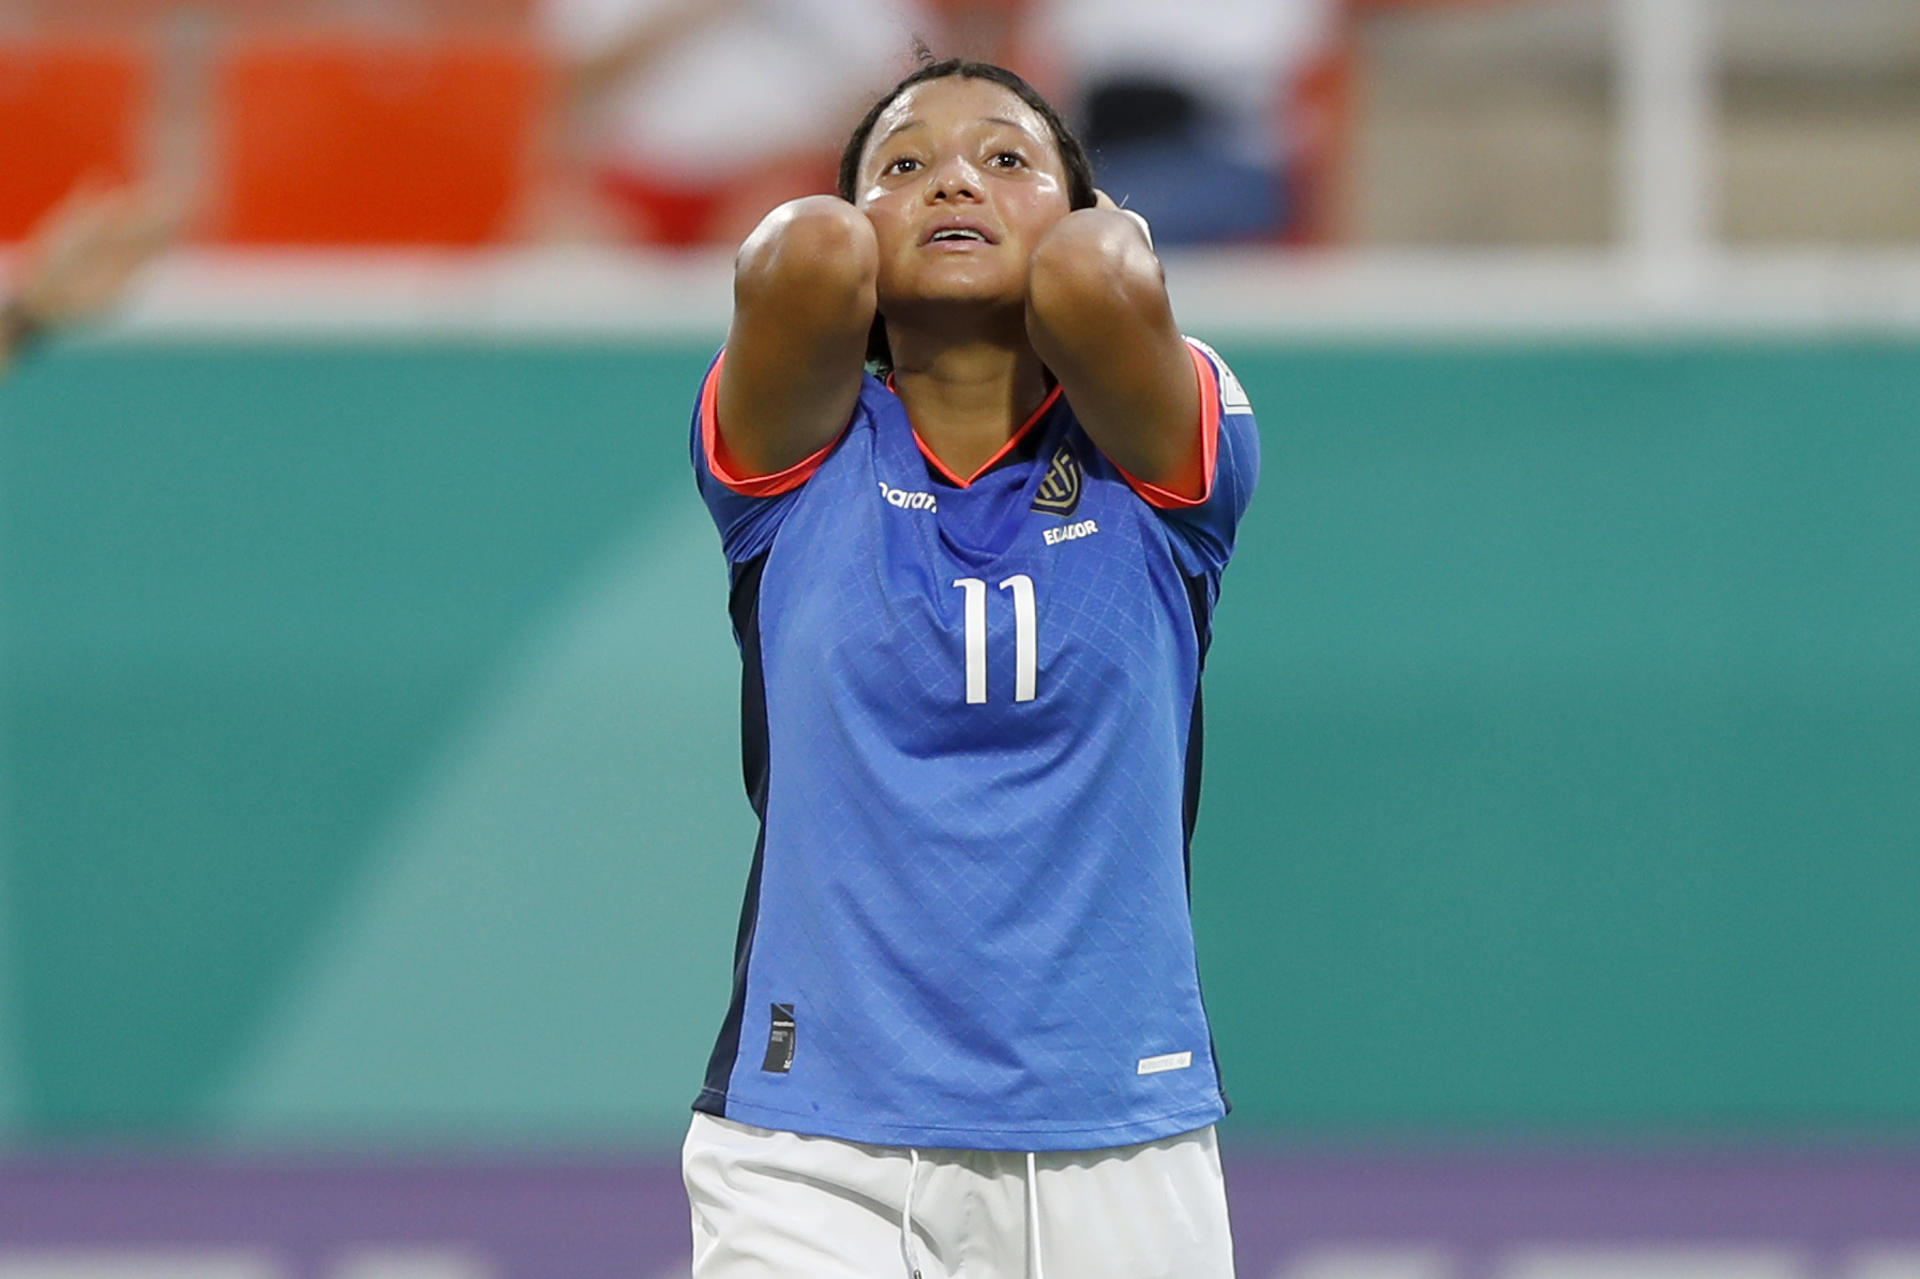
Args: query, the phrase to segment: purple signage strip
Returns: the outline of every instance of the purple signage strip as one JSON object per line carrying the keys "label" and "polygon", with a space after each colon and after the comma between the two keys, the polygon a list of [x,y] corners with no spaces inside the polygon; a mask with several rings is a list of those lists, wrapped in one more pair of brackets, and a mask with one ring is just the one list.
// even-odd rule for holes
{"label": "purple signage strip", "polygon": [[1351,1266],[1329,1266],[1327,1274],[1405,1276],[1415,1279],[1500,1279],[1504,1276],[1780,1276],[1784,1279],[1920,1279],[1920,1151],[1907,1153],[1747,1151],[1489,1152],[1432,1151],[1241,1156],[1227,1167],[1242,1279],[1309,1273],[1302,1257],[1348,1256]]}
{"label": "purple signage strip", "polygon": [[[1608,1279],[1920,1279],[1920,1153],[1779,1151],[1607,1152],[1482,1151],[1230,1152],[1228,1172],[1242,1279]],[[13,1276],[218,1274],[263,1279],[661,1279],[686,1273],[689,1227],[676,1164],[662,1156],[240,1156],[196,1153],[20,1155],[0,1160],[0,1273]]]}

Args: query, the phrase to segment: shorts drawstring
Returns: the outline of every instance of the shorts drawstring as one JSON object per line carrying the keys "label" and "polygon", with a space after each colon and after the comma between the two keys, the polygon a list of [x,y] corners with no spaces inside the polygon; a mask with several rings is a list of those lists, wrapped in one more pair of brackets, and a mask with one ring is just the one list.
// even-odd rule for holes
{"label": "shorts drawstring", "polygon": [[909,1279],[922,1279],[917,1251],[912,1232],[912,1207],[915,1183],[920,1160],[917,1150],[909,1148],[910,1163],[908,1180],[904,1195],[901,1223],[901,1241],[902,1253],[907,1269]]}
{"label": "shorts drawstring", "polygon": [[1031,1279],[1044,1279],[1044,1274],[1040,1238],[1040,1226],[1037,1187],[1036,1156],[1033,1151],[1026,1154],[1027,1174],[1027,1192],[1028,1224],[1030,1236]]}
{"label": "shorts drawstring", "polygon": [[[1028,1279],[1045,1279],[1040,1236],[1040,1223],[1037,1184],[1037,1163],[1035,1152],[1026,1152],[1026,1194],[1028,1245],[1031,1264]],[[920,1158],[917,1149],[909,1148],[909,1172],[904,1194],[901,1218],[901,1248],[909,1279],[923,1279],[919,1264],[918,1251],[913,1235],[912,1209]]]}

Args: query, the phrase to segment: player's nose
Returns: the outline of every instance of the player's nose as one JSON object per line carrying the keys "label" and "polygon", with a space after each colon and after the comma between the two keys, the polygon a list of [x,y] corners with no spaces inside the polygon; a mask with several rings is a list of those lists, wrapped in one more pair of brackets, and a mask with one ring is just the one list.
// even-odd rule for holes
{"label": "player's nose", "polygon": [[926,189],[926,197],[929,203],[967,199],[978,200],[983,187],[977,169],[963,157],[950,157],[929,168]]}

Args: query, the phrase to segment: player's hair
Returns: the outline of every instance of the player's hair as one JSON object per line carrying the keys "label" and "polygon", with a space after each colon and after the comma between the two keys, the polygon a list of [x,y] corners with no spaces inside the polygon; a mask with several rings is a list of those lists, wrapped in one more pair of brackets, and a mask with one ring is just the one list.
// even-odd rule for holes
{"label": "player's hair", "polygon": [[[861,160],[866,145],[881,114],[909,88],[931,80],[953,77],[986,80],[1008,89],[1038,114],[1051,132],[1066,171],[1069,208],[1075,210],[1093,207],[1097,198],[1092,164],[1085,146],[1052,105],[1020,75],[998,65],[961,58],[935,59],[923,43],[916,42],[915,53],[921,65],[873,103],[854,129],[840,157],[837,187],[841,199],[855,201]],[[872,364],[890,368],[891,356],[883,321],[877,315],[868,340],[867,361]]]}

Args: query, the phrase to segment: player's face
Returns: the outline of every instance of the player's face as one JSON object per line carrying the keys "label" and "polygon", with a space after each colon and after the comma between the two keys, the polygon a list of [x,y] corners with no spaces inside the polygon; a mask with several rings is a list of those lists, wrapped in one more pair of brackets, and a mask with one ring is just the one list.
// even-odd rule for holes
{"label": "player's face", "polygon": [[879,117],[863,155],[856,203],[874,224],[879,244],[879,310],[884,316],[917,302],[963,301],[1016,306],[1025,302],[1028,259],[1043,234],[1070,211],[1067,178],[1057,145],[1045,121],[1013,92],[990,81],[957,76],[919,83],[900,95]]}

